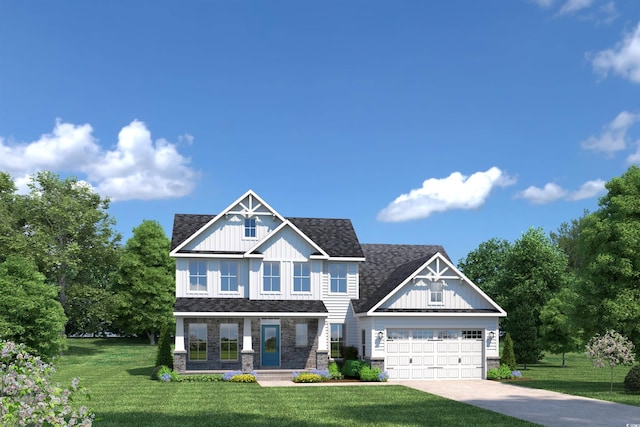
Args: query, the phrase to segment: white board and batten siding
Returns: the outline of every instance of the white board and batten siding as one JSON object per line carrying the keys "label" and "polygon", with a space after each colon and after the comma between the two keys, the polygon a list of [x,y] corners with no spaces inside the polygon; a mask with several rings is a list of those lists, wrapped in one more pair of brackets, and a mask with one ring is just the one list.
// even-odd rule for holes
{"label": "white board and batten siding", "polygon": [[412,281],[407,284],[382,305],[382,308],[398,309],[423,308],[471,309],[493,309],[489,302],[463,280],[458,278],[456,279],[445,279],[446,286],[443,289],[443,303],[436,305],[430,303],[430,294],[429,285],[422,282],[417,282]]}
{"label": "white board and batten siding", "polygon": [[240,215],[230,215],[227,217],[222,217],[207,230],[187,245],[185,246],[184,250],[203,251],[246,251],[250,249],[277,227],[280,225],[281,221],[277,218],[270,216],[256,216],[256,237],[250,238],[245,237],[244,218]]}

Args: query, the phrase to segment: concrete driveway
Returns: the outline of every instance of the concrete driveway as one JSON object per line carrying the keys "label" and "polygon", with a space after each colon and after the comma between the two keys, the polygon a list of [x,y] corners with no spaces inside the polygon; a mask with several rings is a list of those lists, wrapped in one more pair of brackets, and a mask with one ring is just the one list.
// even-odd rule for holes
{"label": "concrete driveway", "polygon": [[609,402],[518,386],[487,380],[411,381],[394,381],[388,383],[401,385],[518,418],[546,426],[554,427],[587,426],[625,427],[640,427],[640,407]]}

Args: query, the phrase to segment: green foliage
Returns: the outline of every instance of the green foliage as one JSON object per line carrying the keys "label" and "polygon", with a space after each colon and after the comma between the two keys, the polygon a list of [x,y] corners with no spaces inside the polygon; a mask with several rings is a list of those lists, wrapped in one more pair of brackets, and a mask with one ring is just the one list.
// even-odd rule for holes
{"label": "green foliage", "polygon": [[345,346],[341,347],[341,355],[343,359],[348,360],[354,359],[358,359],[358,351],[357,347],[353,346]]}
{"label": "green foliage", "polygon": [[[540,315],[541,324],[540,331],[542,348],[555,354],[563,354],[578,350],[581,343],[580,332],[577,326],[576,321],[578,314],[575,310],[575,307],[578,297],[570,284],[558,292],[555,296],[550,299],[542,309]],[[564,359],[562,365],[565,366]]]}
{"label": "green foliage", "polygon": [[163,365],[158,365],[153,368],[153,369],[150,376],[152,380],[157,380],[159,371],[165,367],[167,366]]}
{"label": "green foliage", "polygon": [[387,381],[388,377],[380,368],[376,367],[372,368],[367,365],[361,367],[359,374],[361,381],[368,382],[376,382]]}
{"label": "green foliage", "polygon": [[321,375],[312,373],[301,373],[293,377],[293,382],[298,383],[316,383],[324,381],[324,379]]}
{"label": "green foliage", "polygon": [[342,368],[342,374],[347,377],[359,378],[360,371],[363,366],[369,366],[366,362],[359,360],[346,360]]}
{"label": "green foliage", "polygon": [[611,368],[611,385],[610,390],[613,391],[613,369],[618,365],[631,365],[634,360],[634,344],[625,337],[613,330],[609,330],[603,335],[596,334],[586,345],[586,356],[591,359],[596,367],[601,368],[607,366]]}
{"label": "green foliage", "polygon": [[507,241],[503,239],[493,238],[485,242],[482,242],[477,249],[473,250],[458,262],[458,266],[462,272],[488,295],[501,306],[503,305],[503,299],[505,294],[499,284],[499,280],[506,262],[507,256],[511,248],[511,244]]}
{"label": "green foliage", "polygon": [[339,368],[336,362],[331,362],[328,367],[329,374],[330,374],[332,379],[341,379],[344,377]]}
{"label": "green foliage", "polygon": [[194,374],[192,375],[179,375],[177,381],[180,382],[219,382],[223,381],[222,374]]}
{"label": "green foliage", "polygon": [[63,334],[66,318],[59,302],[56,289],[44,282],[44,276],[37,271],[36,267],[30,260],[10,255],[5,262],[0,263],[0,337],[9,340],[25,344],[29,351],[48,359],[58,354],[66,348],[65,339]]}
{"label": "green foliage", "polygon": [[166,324],[172,320],[172,313],[175,294],[175,261],[169,256],[170,242],[159,223],[155,221],[144,220],[141,225],[133,229],[133,236],[127,241],[121,256],[116,287],[121,299],[120,317],[118,326],[128,334],[146,334],[151,344],[155,344],[155,334]]}
{"label": "green foliage", "polygon": [[513,342],[509,333],[506,334],[504,341],[503,350],[501,359],[501,363],[508,366],[512,371],[516,369],[516,360],[513,348]]}
{"label": "green foliage", "polygon": [[506,380],[512,378],[512,371],[509,366],[505,364],[501,364],[500,368],[496,368],[490,369],[487,373],[487,379],[492,380]]}
{"label": "green foliage", "polygon": [[170,332],[173,328],[173,324],[171,327],[167,324],[164,324],[161,330],[155,363],[155,366],[164,365],[169,366],[173,366],[173,354],[171,348],[171,336]]}
{"label": "green foliage", "polygon": [[256,377],[254,375],[246,373],[235,375],[230,379],[231,382],[244,383],[256,383],[257,381]]}
{"label": "green foliage", "polygon": [[624,381],[624,385],[626,389],[632,392],[640,392],[640,365],[634,365],[630,370],[625,377]]}
{"label": "green foliage", "polygon": [[83,406],[76,411],[70,405],[74,395],[80,392],[86,392],[78,387],[79,382],[77,378],[73,379],[70,387],[62,387],[58,384],[53,385],[51,377],[55,370],[54,366],[42,362],[39,358],[28,353],[25,346],[8,341],[0,341],[0,376],[2,380],[0,398],[0,423],[5,427],[22,426],[59,426],[76,425],[91,426],[94,416]]}
{"label": "green foliage", "polygon": [[108,288],[75,283],[67,284],[67,301],[66,312],[68,316],[68,321],[66,325],[66,330],[68,335],[79,334],[91,334],[100,336],[110,332],[117,332],[113,326],[114,322],[116,322],[118,305],[118,297]]}
{"label": "green foliage", "polygon": [[614,178],[605,185],[609,192],[600,199],[598,210],[585,218],[578,242],[579,253],[583,260],[578,271],[580,276],[578,308],[581,324],[585,331],[585,336],[590,336],[605,329],[613,329],[619,331],[634,342],[636,347],[640,347],[640,289],[638,285],[638,273],[640,269],[640,219],[638,202],[640,198],[640,167],[633,165],[622,176]]}
{"label": "green foliage", "polygon": [[164,366],[160,366],[158,370],[156,375],[156,379],[160,380],[162,382],[177,382],[179,377],[177,372],[173,371],[170,367],[166,366],[162,365]]}

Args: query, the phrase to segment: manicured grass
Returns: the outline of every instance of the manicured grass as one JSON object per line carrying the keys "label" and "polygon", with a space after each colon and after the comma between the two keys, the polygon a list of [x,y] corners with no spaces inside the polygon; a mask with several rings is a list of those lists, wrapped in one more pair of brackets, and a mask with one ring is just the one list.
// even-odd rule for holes
{"label": "manicured grass", "polygon": [[561,355],[546,355],[541,363],[528,366],[527,370],[521,371],[525,380],[513,382],[514,384],[529,387],[550,390],[570,394],[632,405],[640,406],[640,394],[633,394],[625,391],[623,381],[631,366],[619,366],[614,369],[614,376],[613,393],[610,393],[610,368],[594,368],[592,362],[582,353],[570,353],[565,356],[566,367],[562,369],[562,360]]}
{"label": "manicured grass", "polygon": [[533,424],[471,406],[403,387],[391,385],[263,388],[256,384],[210,383],[164,383],[149,380],[156,349],[145,343],[114,339],[70,339],[68,352],[56,362],[58,369],[56,380],[67,383],[75,376],[81,377],[81,383],[91,391],[91,401],[84,402],[97,416],[96,426],[280,426],[422,426],[426,425],[469,426],[529,426]]}

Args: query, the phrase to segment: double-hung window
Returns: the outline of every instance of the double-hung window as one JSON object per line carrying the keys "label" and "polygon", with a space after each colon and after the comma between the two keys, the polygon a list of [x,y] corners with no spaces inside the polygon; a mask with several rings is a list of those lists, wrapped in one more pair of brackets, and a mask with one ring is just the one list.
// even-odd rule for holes
{"label": "double-hung window", "polygon": [[221,284],[220,288],[221,292],[238,292],[238,265],[236,261],[220,261],[220,276]]}
{"label": "double-hung window", "polygon": [[299,347],[304,347],[308,346],[308,324],[306,323],[296,323],[296,346]]}
{"label": "double-hung window", "polygon": [[280,292],[280,262],[264,262],[263,267],[263,292]]}
{"label": "double-hung window", "polygon": [[221,361],[236,361],[238,358],[238,325],[234,323],[228,324],[220,324],[220,357]]}
{"label": "double-hung window", "polygon": [[189,360],[194,361],[207,361],[207,324],[193,323],[189,325]]}
{"label": "double-hung window", "polygon": [[255,238],[256,236],[256,219],[254,218],[245,218],[244,223],[244,237],[247,238]]}
{"label": "double-hung window", "polygon": [[338,358],[342,357],[341,350],[344,345],[345,339],[344,324],[339,323],[335,323],[330,325],[330,358]]}
{"label": "double-hung window", "polygon": [[293,267],[294,267],[293,278],[293,292],[310,292],[310,271],[308,263],[300,262],[294,262]]}
{"label": "double-hung window", "polygon": [[207,261],[189,261],[188,265],[189,269],[189,291],[194,292],[207,292]]}
{"label": "double-hung window", "polygon": [[347,273],[346,264],[330,264],[330,289],[332,293],[346,293],[347,289]]}
{"label": "double-hung window", "polygon": [[432,305],[443,305],[444,303],[443,296],[443,292],[444,282],[431,282],[429,295],[430,295],[429,303]]}

